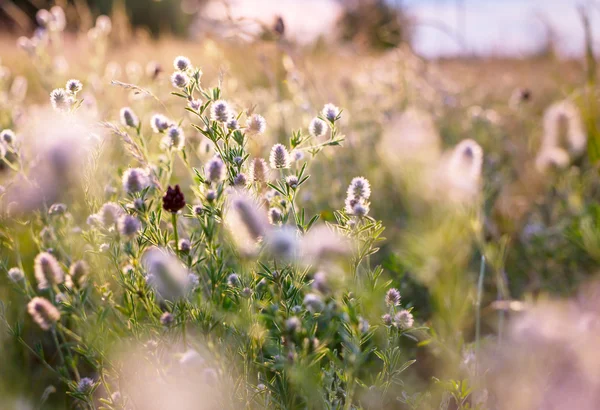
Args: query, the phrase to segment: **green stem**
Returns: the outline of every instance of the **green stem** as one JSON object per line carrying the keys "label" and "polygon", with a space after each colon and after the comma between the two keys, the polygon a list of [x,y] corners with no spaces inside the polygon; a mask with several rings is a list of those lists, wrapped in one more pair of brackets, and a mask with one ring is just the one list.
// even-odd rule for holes
{"label": "green stem", "polygon": [[178,249],[179,243],[179,239],[177,223],[177,213],[173,212],[175,213],[172,213],[172,222],[174,235],[175,243],[175,249],[177,254],[179,254],[179,247]]}
{"label": "green stem", "polygon": [[483,290],[483,283],[485,272],[485,257],[482,253],[481,258],[481,262],[477,290],[476,308],[475,312],[476,328],[476,374],[478,374],[479,354],[480,341],[481,331],[481,302]]}

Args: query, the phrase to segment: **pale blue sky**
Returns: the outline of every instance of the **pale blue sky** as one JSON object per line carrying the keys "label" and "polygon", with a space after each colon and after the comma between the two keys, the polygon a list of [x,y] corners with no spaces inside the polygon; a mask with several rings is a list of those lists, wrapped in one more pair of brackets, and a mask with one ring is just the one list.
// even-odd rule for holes
{"label": "pale blue sky", "polygon": [[[465,48],[454,38],[440,30],[438,26],[443,26],[447,31],[464,35],[467,50],[479,54],[504,54],[519,55],[534,51],[543,42],[545,29],[543,21],[550,23],[557,34],[559,51],[566,55],[580,54],[583,49],[583,33],[577,11],[577,5],[586,3],[591,11],[592,27],[596,29],[595,38],[600,41],[600,0],[388,0],[391,2],[404,4],[409,12],[418,22],[416,31],[415,48],[421,54],[427,56],[451,55],[463,52]],[[332,0],[229,0],[235,6],[231,8],[234,15],[261,19],[267,22],[272,21],[274,15],[280,14],[284,17],[289,34],[301,39],[310,39],[321,33],[329,31],[339,12],[339,6]],[[464,12],[457,13],[457,5],[460,1],[464,6]]]}

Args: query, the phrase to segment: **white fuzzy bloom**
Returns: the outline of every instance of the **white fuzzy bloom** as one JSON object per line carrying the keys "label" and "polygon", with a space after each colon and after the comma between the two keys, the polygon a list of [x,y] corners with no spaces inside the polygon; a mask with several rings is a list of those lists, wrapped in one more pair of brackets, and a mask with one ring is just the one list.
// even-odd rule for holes
{"label": "white fuzzy bloom", "polygon": [[585,150],[587,143],[587,136],[580,113],[575,104],[568,100],[564,100],[552,105],[545,111],[543,121],[544,134],[540,151],[541,152],[548,149],[562,146],[559,141],[561,129],[563,124],[566,126],[566,137],[569,149],[574,155],[579,155]]}
{"label": "white fuzzy bloom", "polygon": [[321,137],[325,135],[327,131],[327,127],[326,123],[322,120],[318,118],[314,118],[310,123],[308,128],[310,136],[317,138]]}
{"label": "white fuzzy bloom", "polygon": [[19,282],[23,281],[25,276],[23,271],[19,268],[18,267],[14,267],[8,270],[8,276],[10,280],[16,283]]}
{"label": "white fuzzy bloom", "polygon": [[535,167],[539,172],[543,173],[552,168],[564,169],[570,164],[571,160],[569,153],[565,150],[559,147],[548,147],[540,151],[536,157],[535,162]]}
{"label": "white fuzzy bloom", "polygon": [[190,68],[191,64],[190,60],[187,57],[183,56],[177,56],[174,60],[173,65],[175,69],[181,71],[185,71],[189,68]]}
{"label": "white fuzzy bloom", "polygon": [[352,179],[352,180],[347,190],[347,198],[362,199],[368,200],[371,194],[371,190],[369,181],[363,177],[356,177]]}
{"label": "white fuzzy bloom", "polygon": [[393,321],[394,326],[395,326],[402,330],[406,330],[412,328],[414,321],[413,315],[407,310],[401,310],[394,316]]}
{"label": "white fuzzy bloom", "polygon": [[333,122],[336,120],[340,113],[340,109],[336,106],[330,103],[325,105],[322,111],[322,116],[331,122]]}
{"label": "white fuzzy bloom", "polygon": [[188,75],[183,72],[174,72],[171,77],[171,81],[172,85],[176,88],[184,88],[188,86],[189,82],[190,81]]}
{"label": "white fuzzy bloom", "polygon": [[218,183],[224,180],[226,176],[226,166],[220,158],[216,157],[208,161],[205,167],[205,175],[208,181],[214,183]]}
{"label": "white fuzzy bloom", "polygon": [[310,293],[304,297],[303,303],[308,311],[312,313],[317,313],[321,312],[324,308],[324,303],[321,297],[318,294]]}
{"label": "white fuzzy bloom", "polygon": [[97,17],[95,27],[99,34],[100,34],[104,36],[108,36],[112,30],[112,23],[111,18],[105,15],[101,15]]}
{"label": "white fuzzy bloom", "polygon": [[58,88],[53,90],[50,94],[50,101],[54,109],[58,111],[68,111],[73,103],[73,100],[66,90],[62,88]]}
{"label": "white fuzzy bloom", "polygon": [[276,169],[280,169],[289,168],[291,163],[289,154],[287,149],[284,145],[280,144],[276,144],[272,147],[269,159],[271,168]]}
{"label": "white fuzzy bloom", "polygon": [[116,224],[118,219],[121,215],[123,211],[120,206],[113,202],[109,202],[104,204],[103,205],[97,215],[104,228],[108,229]]}
{"label": "white fuzzy bloom", "polygon": [[251,182],[266,182],[268,179],[269,170],[267,164],[265,160],[261,158],[254,158],[251,162],[249,172]]}
{"label": "white fuzzy bloom", "polygon": [[457,144],[455,148],[444,157],[438,166],[436,183],[438,194],[441,198],[449,200],[454,203],[470,203],[480,194],[481,186],[481,177],[483,158],[483,150],[474,140],[466,139]]}
{"label": "white fuzzy bloom", "polygon": [[46,331],[50,329],[54,324],[60,320],[60,313],[57,308],[45,298],[35,297],[28,303],[27,308],[28,312],[36,323],[40,326],[40,328]]}
{"label": "white fuzzy bloom", "polygon": [[172,301],[180,299],[186,296],[190,289],[188,275],[189,273],[179,259],[167,251],[156,247],[152,247],[145,251],[142,257],[142,263],[147,273],[146,280],[149,286],[153,288],[159,298]]}
{"label": "white fuzzy bloom", "polygon": [[163,115],[159,114],[156,114],[152,116],[151,121],[151,128],[152,128],[154,132],[159,133],[163,132],[169,128],[172,123],[168,118]]}
{"label": "white fuzzy bloom", "polygon": [[143,169],[139,168],[131,168],[124,172],[122,179],[123,190],[129,194],[137,193],[142,191],[151,185],[150,178],[147,171]]}
{"label": "white fuzzy bloom", "polygon": [[185,144],[185,137],[182,129],[175,125],[171,125],[167,130],[161,142],[164,149],[169,149],[182,150]]}
{"label": "white fuzzy bloom", "polygon": [[64,279],[64,273],[58,262],[54,256],[46,252],[42,252],[36,256],[34,263],[34,271],[36,279],[38,283],[38,289],[43,290],[47,289],[55,285],[63,283]]}
{"label": "white fuzzy bloom", "polygon": [[224,123],[226,123],[232,118],[232,113],[228,103],[223,100],[219,100],[212,103],[211,112],[211,116],[212,120]]}
{"label": "white fuzzy bloom", "polygon": [[127,238],[131,239],[136,236],[136,235],[141,229],[141,223],[138,218],[130,215],[124,214],[118,219],[117,226],[120,235]]}
{"label": "white fuzzy bloom", "polygon": [[74,96],[82,90],[83,86],[81,82],[79,80],[75,79],[71,79],[67,81],[65,88],[68,93],[73,96]]}
{"label": "white fuzzy bloom", "polygon": [[264,133],[266,129],[266,123],[265,118],[258,114],[253,114],[247,121],[246,125],[248,130],[251,134],[259,135]]}
{"label": "white fuzzy bloom", "polygon": [[131,108],[127,107],[123,107],[120,111],[120,119],[122,124],[127,127],[136,128],[139,126],[139,120],[137,116]]}
{"label": "white fuzzy bloom", "polygon": [[3,143],[9,146],[15,145],[14,144],[16,140],[16,136],[14,132],[9,129],[5,129],[0,132],[0,143]]}

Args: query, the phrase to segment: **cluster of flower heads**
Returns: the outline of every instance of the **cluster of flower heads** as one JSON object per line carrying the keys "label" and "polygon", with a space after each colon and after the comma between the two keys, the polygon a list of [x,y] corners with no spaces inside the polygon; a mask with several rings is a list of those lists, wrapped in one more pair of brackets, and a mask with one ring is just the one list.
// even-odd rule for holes
{"label": "cluster of flower heads", "polygon": [[347,194],[345,202],[345,210],[347,214],[362,217],[368,214],[370,205],[369,198],[371,194],[371,190],[369,181],[363,177],[354,177],[352,180],[347,190]]}
{"label": "cluster of flower heads", "polygon": [[399,291],[394,288],[390,288],[387,292],[385,298],[385,302],[390,312],[385,314],[381,317],[383,322],[386,326],[392,326],[402,330],[406,330],[412,328],[414,323],[414,319],[410,310],[399,308],[401,303],[401,296]]}
{"label": "cluster of flower heads", "polygon": [[71,79],[66,82],[65,88],[58,88],[53,90],[50,94],[50,101],[54,109],[61,112],[65,112],[70,110],[73,107],[77,100],[76,99],[77,95],[83,88],[82,84],[79,80],[75,79]]}

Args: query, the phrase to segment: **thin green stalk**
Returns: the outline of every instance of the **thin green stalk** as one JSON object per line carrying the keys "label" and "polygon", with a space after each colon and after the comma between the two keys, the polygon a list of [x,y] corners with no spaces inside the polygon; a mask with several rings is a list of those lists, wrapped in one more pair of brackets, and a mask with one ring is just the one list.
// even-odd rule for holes
{"label": "thin green stalk", "polygon": [[178,230],[177,223],[177,213],[172,213],[172,222],[174,235],[175,243],[175,249],[177,254],[179,254],[179,250],[178,246],[179,242]]}
{"label": "thin green stalk", "polygon": [[482,253],[481,258],[480,270],[477,289],[477,294],[475,314],[476,328],[476,333],[475,337],[476,341],[476,374],[478,374],[479,354],[480,341],[481,333],[481,302],[483,291],[483,284],[485,273],[485,257]]}

